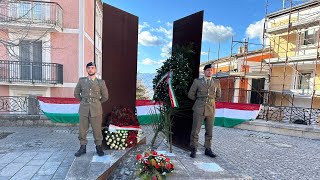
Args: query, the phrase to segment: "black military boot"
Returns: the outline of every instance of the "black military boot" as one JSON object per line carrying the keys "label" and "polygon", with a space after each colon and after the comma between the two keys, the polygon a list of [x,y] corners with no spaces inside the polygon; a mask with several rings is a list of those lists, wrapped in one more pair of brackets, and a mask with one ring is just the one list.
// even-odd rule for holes
{"label": "black military boot", "polygon": [[192,148],[191,151],[190,157],[195,158],[196,156],[196,150],[197,152],[196,148]]}
{"label": "black military boot", "polygon": [[217,157],[216,156],[212,151],[211,148],[206,148],[205,151],[205,155],[209,156],[213,158]]}
{"label": "black military boot", "polygon": [[80,148],[75,154],[76,157],[80,157],[81,155],[86,153],[86,145],[81,145]]}
{"label": "black military boot", "polygon": [[96,148],[96,149],[98,156],[104,156],[104,153],[102,149],[101,145],[97,145]]}

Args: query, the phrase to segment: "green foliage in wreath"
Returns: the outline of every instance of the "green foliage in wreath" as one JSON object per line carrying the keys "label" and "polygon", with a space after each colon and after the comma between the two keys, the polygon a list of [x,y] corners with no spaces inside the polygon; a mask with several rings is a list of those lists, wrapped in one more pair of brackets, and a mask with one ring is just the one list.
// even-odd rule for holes
{"label": "green foliage in wreath", "polygon": [[153,80],[153,87],[155,90],[153,100],[163,102],[164,106],[169,108],[171,105],[170,99],[168,91],[168,85],[166,81],[162,81],[160,85],[156,89],[156,86],[161,78],[168,72],[171,70],[173,71],[173,78],[172,85],[179,104],[180,105],[187,100],[188,100],[187,95],[190,87],[193,81],[193,70],[192,66],[193,66],[192,56],[194,52],[192,50],[192,45],[188,46],[179,47],[179,46],[173,48],[173,55],[165,61],[161,67],[157,70],[157,74]]}

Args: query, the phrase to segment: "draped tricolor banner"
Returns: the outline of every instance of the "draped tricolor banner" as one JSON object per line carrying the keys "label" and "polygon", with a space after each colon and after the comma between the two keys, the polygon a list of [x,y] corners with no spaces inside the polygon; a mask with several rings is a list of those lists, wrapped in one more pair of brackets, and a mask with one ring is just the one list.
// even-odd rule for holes
{"label": "draped tricolor banner", "polygon": [[151,124],[152,122],[151,114],[157,115],[161,114],[159,112],[159,103],[149,100],[136,100],[136,104],[137,116],[139,121],[141,125],[146,124]]}
{"label": "draped tricolor banner", "polygon": [[[215,126],[232,127],[246,121],[256,119],[262,106],[263,105],[255,104],[229,103],[224,102],[216,102],[215,119]],[[79,123],[79,116],[78,111],[80,102],[74,98],[43,97],[38,97],[40,107],[42,111],[52,122],[63,123]],[[136,104],[137,116],[139,121],[141,125],[146,124],[151,124],[152,120],[151,115],[160,115],[159,110],[160,104],[149,100],[136,100]]]}
{"label": "draped tricolor banner", "polygon": [[69,98],[49,97],[38,97],[39,104],[41,109],[44,114],[49,119],[53,122],[60,123],[78,123],[79,121],[79,116],[78,112],[80,103],[76,98]]}
{"label": "draped tricolor banner", "polygon": [[214,125],[217,126],[228,127],[232,127],[236,125],[240,124],[246,121],[256,119],[262,106],[263,105],[257,104],[250,104],[236,103],[220,102],[216,102],[215,119]]}
{"label": "draped tricolor banner", "polygon": [[[38,97],[40,108],[44,114],[49,119],[53,122],[60,123],[78,123],[79,121],[79,116],[78,111],[80,103],[76,98],[70,98],[48,97]],[[154,114],[159,114],[159,104],[150,100],[136,100],[136,104],[137,116],[140,123],[141,124],[151,124],[152,122],[151,117],[151,113]]]}

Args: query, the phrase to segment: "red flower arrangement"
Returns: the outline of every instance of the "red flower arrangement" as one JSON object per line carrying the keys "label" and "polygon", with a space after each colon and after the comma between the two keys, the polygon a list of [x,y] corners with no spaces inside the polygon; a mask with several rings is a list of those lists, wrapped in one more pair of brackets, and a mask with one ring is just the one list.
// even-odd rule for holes
{"label": "red flower arrangement", "polygon": [[130,148],[130,147],[134,147],[137,143],[138,140],[137,139],[138,131],[135,131],[131,130],[130,132],[129,130],[128,136],[126,142],[128,145],[127,147]]}
{"label": "red flower arrangement", "polygon": [[[128,108],[118,107],[114,107],[108,119],[108,125],[112,124],[112,125],[120,127],[132,126],[137,127],[141,126],[140,125],[140,124],[137,117],[135,113],[132,109]],[[123,139],[119,138],[115,138],[115,139],[120,141],[119,142],[111,139],[112,135],[116,136],[117,134],[118,133],[114,134],[108,131],[108,129],[105,130],[105,135],[107,142],[106,142],[108,147],[109,145],[112,150],[111,144],[112,145],[113,145],[113,143],[116,148],[118,144],[126,144],[122,146],[125,148],[130,148],[136,145],[141,135],[141,131],[135,130],[125,130],[125,128],[124,128],[125,134],[126,134],[124,142],[120,142]]]}
{"label": "red flower arrangement", "polygon": [[138,126],[140,125],[137,117],[135,113],[132,109],[128,108],[125,108],[117,107],[113,109],[110,116],[109,123],[117,126]]}
{"label": "red flower arrangement", "polygon": [[157,180],[161,179],[165,179],[167,174],[172,172],[174,170],[174,166],[170,159],[162,154],[159,155],[156,151],[147,151],[142,154],[137,154],[136,158],[138,162],[137,164],[138,168],[138,173],[142,179],[153,179]]}

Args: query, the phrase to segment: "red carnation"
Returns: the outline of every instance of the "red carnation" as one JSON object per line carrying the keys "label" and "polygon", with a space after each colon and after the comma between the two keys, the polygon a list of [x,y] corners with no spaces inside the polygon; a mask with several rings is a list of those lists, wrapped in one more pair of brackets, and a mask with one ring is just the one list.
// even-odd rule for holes
{"label": "red carnation", "polygon": [[173,169],[173,165],[169,163],[170,164],[167,164],[166,168],[170,170],[172,167]]}
{"label": "red carnation", "polygon": [[157,155],[157,152],[156,151],[152,151],[152,155]]}
{"label": "red carnation", "polygon": [[139,153],[136,157],[137,160],[140,160],[142,157],[141,153],[140,155]]}
{"label": "red carnation", "polygon": [[166,158],[166,160],[164,161],[169,162],[170,160],[170,158]]}

